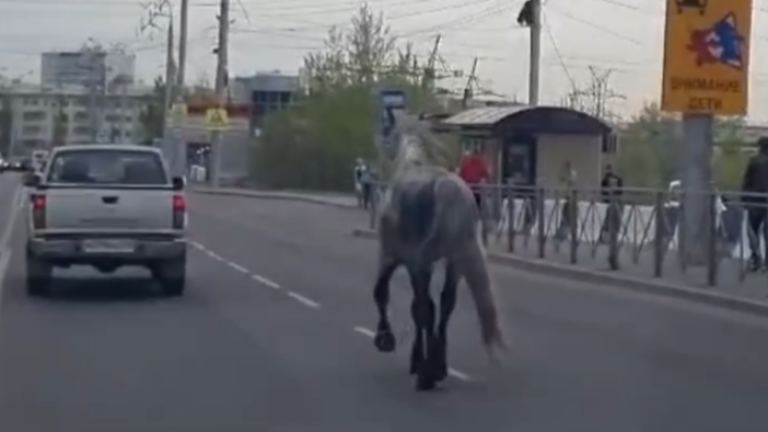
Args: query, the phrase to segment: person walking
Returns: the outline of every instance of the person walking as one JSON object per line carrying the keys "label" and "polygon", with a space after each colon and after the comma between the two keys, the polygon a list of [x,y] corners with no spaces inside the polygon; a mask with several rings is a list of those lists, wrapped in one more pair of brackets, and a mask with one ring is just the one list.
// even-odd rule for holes
{"label": "person walking", "polygon": [[355,190],[355,194],[357,198],[358,204],[359,207],[364,208],[363,195],[363,177],[368,168],[364,160],[358,157],[355,162],[353,169],[353,178]]}
{"label": "person walking", "polygon": [[768,213],[768,137],[761,137],[758,141],[758,153],[750,159],[745,170],[742,183],[742,202],[747,214],[749,247],[751,253],[748,265],[748,270],[753,271],[764,268],[765,264],[761,241],[768,246],[768,233],[766,225]]}
{"label": "person walking", "polygon": [[482,211],[482,196],[481,183],[490,181],[490,172],[487,163],[481,154],[478,146],[475,146],[462,157],[459,166],[458,174],[467,184],[472,190],[479,210]]}

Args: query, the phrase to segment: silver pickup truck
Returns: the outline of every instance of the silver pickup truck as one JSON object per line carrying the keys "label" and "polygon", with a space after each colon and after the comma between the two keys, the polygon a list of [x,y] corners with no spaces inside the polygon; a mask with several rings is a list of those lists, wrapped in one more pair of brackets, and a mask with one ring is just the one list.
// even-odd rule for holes
{"label": "silver pickup truck", "polygon": [[147,267],[169,297],[182,295],[185,287],[187,214],[183,178],[171,178],[161,153],[153,147],[126,145],[78,145],[58,147],[53,150],[43,171],[26,173],[24,182],[30,193],[26,250],[26,283],[28,294],[38,296],[50,294],[53,268],[80,265],[92,266],[103,273],[111,273],[124,265]]}

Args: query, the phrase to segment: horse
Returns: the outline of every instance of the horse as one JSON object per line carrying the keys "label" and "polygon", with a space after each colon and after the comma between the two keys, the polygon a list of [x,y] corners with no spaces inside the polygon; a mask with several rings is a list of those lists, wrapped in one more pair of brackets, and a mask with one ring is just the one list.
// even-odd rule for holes
{"label": "horse", "polygon": [[[390,296],[390,281],[396,269],[403,265],[407,270],[413,290],[411,313],[416,331],[410,355],[410,374],[416,376],[416,389],[422,391],[432,390],[448,377],[447,346],[447,334],[449,322],[457,301],[457,288],[461,279],[465,279],[470,290],[479,320],[482,340],[491,358],[505,346],[484,249],[477,228],[480,216],[472,191],[457,175],[433,163],[430,150],[442,144],[418,139],[404,137],[400,139],[395,160],[395,173],[379,207],[378,220],[378,266],[373,295],[378,315],[374,343],[379,352],[394,352],[396,342],[388,316]],[[436,323],[436,308],[430,290],[430,284],[435,265],[441,261],[445,262],[444,284],[440,295],[439,318]]]}

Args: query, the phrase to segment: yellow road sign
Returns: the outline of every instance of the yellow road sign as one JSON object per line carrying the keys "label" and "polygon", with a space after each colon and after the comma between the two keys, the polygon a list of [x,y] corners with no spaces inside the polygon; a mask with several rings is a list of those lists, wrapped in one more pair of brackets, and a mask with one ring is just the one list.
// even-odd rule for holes
{"label": "yellow road sign", "polygon": [[718,115],[746,115],[748,100],[749,45],[751,28],[752,0],[666,0],[666,15],[663,70],[662,110],[670,112],[697,113],[706,113]]}
{"label": "yellow road sign", "polygon": [[211,108],[206,111],[205,121],[206,127],[210,130],[223,130],[227,128],[228,124],[228,119],[227,110],[220,108]]}
{"label": "yellow road sign", "polygon": [[183,103],[175,103],[171,106],[170,113],[172,117],[181,118],[186,117],[187,113],[187,105]]}

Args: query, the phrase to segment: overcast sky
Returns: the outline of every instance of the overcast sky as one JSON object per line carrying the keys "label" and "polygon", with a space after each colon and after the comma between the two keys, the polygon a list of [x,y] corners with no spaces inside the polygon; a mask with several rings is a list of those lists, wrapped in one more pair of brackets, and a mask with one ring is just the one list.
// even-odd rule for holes
{"label": "overcast sky", "polygon": [[[601,73],[612,71],[610,83],[613,90],[624,97],[611,102],[611,108],[625,115],[660,97],[661,53],[663,38],[663,0],[544,0],[545,31],[542,37],[543,47],[541,93],[542,103],[557,103],[574,85],[586,88],[590,83],[590,65]],[[450,67],[469,72],[474,55],[480,57],[479,74],[482,87],[523,100],[527,99],[528,32],[514,22],[523,0],[373,0],[368,3],[384,14],[394,33],[403,41],[410,40],[425,56],[438,32],[443,34],[441,53]],[[0,0],[3,27],[0,31],[0,66],[4,75],[38,80],[39,53],[46,50],[76,50],[90,37],[104,44],[125,43],[137,52],[139,77],[149,81],[164,70],[164,35],[159,31],[136,35],[145,14],[139,2],[127,0]],[[238,76],[273,69],[295,74],[301,64],[302,55],[319,46],[329,26],[346,24],[361,4],[356,0],[232,0],[235,23],[231,40],[231,71]],[[210,50],[215,45],[217,0],[191,0],[190,51],[188,68],[190,81],[213,76],[214,60]],[[753,16],[750,120],[768,124],[768,55],[756,54],[768,46],[768,0],[754,0],[756,9]],[[464,83],[456,80],[451,86],[458,88]]]}

